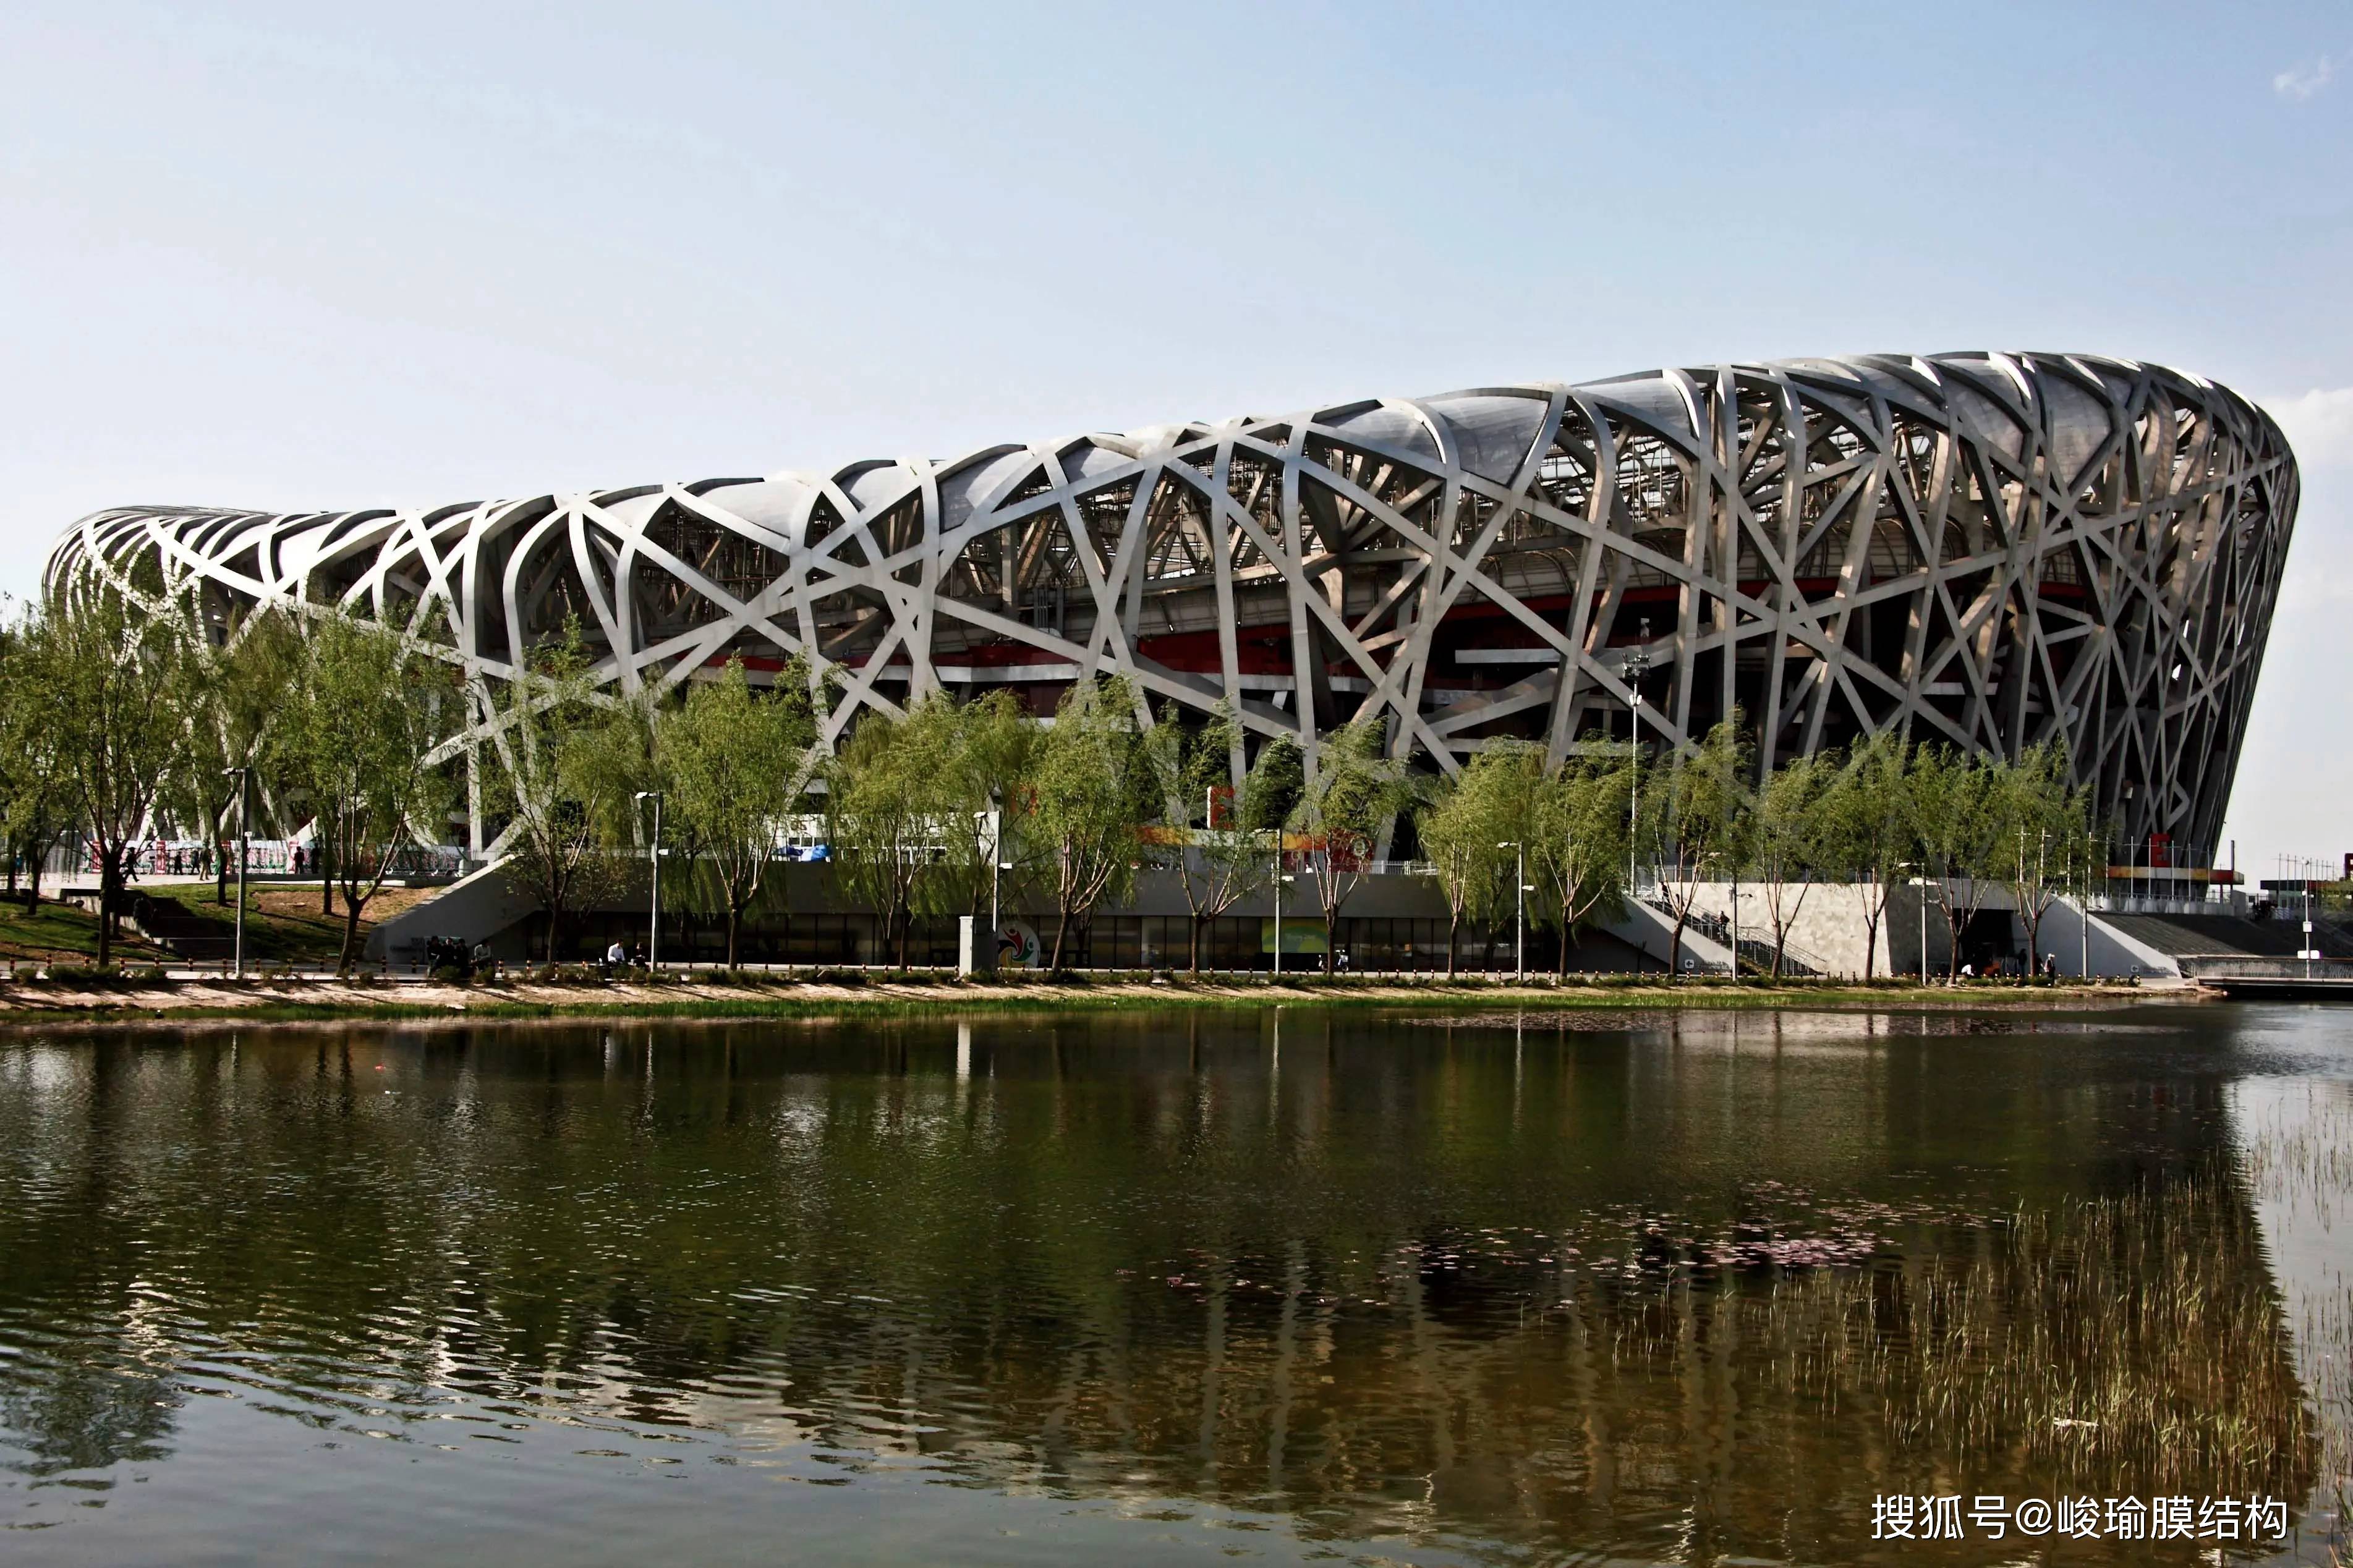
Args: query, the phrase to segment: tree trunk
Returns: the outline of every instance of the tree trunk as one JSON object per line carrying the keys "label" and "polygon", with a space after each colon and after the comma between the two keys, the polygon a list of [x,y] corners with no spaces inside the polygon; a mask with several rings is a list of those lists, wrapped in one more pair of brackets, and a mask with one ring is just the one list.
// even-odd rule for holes
{"label": "tree trunk", "polygon": [[101,851],[101,897],[98,921],[96,963],[102,969],[111,961],[113,910],[121,882],[121,848],[111,847]]}
{"label": "tree trunk", "polygon": [[347,977],[357,955],[359,921],[361,918],[362,901],[353,898],[346,889],[343,940],[339,961],[337,973],[339,979]]}
{"label": "tree trunk", "polygon": [[1865,962],[1862,977],[1866,984],[1873,977],[1876,942],[1882,918],[1880,914],[1866,911],[1866,943],[1864,954]]}
{"label": "tree trunk", "polygon": [[732,972],[739,967],[739,942],[742,911],[742,907],[731,900],[728,910],[726,934],[726,966]]}
{"label": "tree trunk", "polygon": [[1060,973],[1061,970],[1065,939],[1071,914],[1066,904],[1058,905],[1058,914],[1054,943],[1049,968],[1050,973]]}
{"label": "tree trunk", "polygon": [[[321,877],[322,906],[322,916],[331,917],[334,914],[332,893],[333,858],[327,851],[328,841],[324,831],[315,834],[312,853],[317,863],[314,868]],[[323,814],[319,820],[323,830]]]}
{"label": "tree trunk", "polygon": [[1336,933],[1337,917],[1335,913],[1326,915],[1324,924],[1326,941],[1322,971],[1327,977],[1335,973],[1337,955],[1336,949]]}
{"label": "tree trunk", "polygon": [[1457,977],[1457,950],[1459,943],[1459,931],[1461,918],[1459,910],[1451,910],[1447,958],[1446,977],[1450,982]]}
{"label": "tree trunk", "polygon": [[1560,937],[1556,957],[1556,978],[1565,980],[1568,971],[1567,962],[1572,931],[1572,924],[1568,910],[1565,908],[1561,910],[1560,926]]}
{"label": "tree trunk", "polygon": [[1681,946],[1686,921],[1688,918],[1688,903],[1681,905],[1672,934],[1669,963],[1671,979],[1679,978],[1681,972]]}
{"label": "tree trunk", "polygon": [[1198,978],[1200,972],[1200,954],[1206,920],[1197,911],[1190,923],[1190,937],[1188,959],[1188,969],[1191,975]]}
{"label": "tree trunk", "polygon": [[47,849],[43,849],[31,858],[26,907],[28,917],[37,910],[40,901],[41,892],[41,883]]}

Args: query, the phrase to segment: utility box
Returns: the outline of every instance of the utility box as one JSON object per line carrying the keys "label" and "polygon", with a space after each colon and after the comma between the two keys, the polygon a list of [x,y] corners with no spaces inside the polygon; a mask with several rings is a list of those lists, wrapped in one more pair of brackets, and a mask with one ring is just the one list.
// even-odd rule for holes
{"label": "utility box", "polygon": [[991,971],[995,968],[996,942],[994,931],[981,926],[976,917],[965,915],[958,917],[957,973],[960,978]]}

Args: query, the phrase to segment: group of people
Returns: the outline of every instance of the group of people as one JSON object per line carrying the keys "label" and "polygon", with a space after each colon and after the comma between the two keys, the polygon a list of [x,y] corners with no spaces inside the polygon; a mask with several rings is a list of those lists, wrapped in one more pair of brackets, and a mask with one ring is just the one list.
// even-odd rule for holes
{"label": "group of people", "polygon": [[425,950],[426,968],[429,973],[447,968],[459,969],[470,976],[493,976],[497,971],[497,962],[485,942],[476,942],[470,949],[459,939],[433,936],[426,938]]}
{"label": "group of people", "polygon": [[[2031,977],[2055,982],[2059,974],[2056,953],[2045,953],[2038,963],[2025,957],[1998,957],[1990,961],[1982,972],[1983,977],[2023,979]],[[1967,979],[1980,978],[1980,972],[1974,963],[1964,963],[1960,970],[1961,977]]]}
{"label": "group of people", "polygon": [[607,950],[600,966],[603,976],[608,979],[617,971],[627,968],[645,969],[649,966],[648,953],[642,942],[628,948],[617,938]]}

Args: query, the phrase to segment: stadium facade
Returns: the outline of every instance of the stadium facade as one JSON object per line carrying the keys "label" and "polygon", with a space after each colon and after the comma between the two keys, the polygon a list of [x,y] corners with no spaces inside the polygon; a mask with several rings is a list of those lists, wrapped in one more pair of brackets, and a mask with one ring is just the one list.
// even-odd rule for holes
{"label": "stadium facade", "polygon": [[[2085,354],[1965,353],[1807,360],[1662,371],[1588,384],[1511,385],[982,450],[965,456],[418,508],[283,514],[171,506],[111,509],[74,524],[47,563],[53,595],[90,577],[196,584],[224,625],[252,604],[290,600],[369,615],[432,605],[447,610],[451,658],[487,698],[540,640],[576,619],[613,689],[662,689],[736,658],[770,671],[798,649],[838,672],[824,725],[836,740],[868,709],[892,710],[929,691],[1015,690],[1040,712],[1075,679],[1113,670],[1131,676],[1154,706],[1232,707],[1255,734],[1316,738],[1357,715],[1379,715],[1393,750],[1450,771],[1498,737],[1532,739],[1556,753],[1628,740],[1637,684],[1645,741],[1683,749],[1736,705],[1757,729],[1760,766],[1890,729],[1998,756],[2059,735],[2098,805],[2137,842],[2211,847],[2227,801],[2297,506],[2298,471],[2278,426],[2245,399],[2193,374]],[[490,702],[452,752],[498,741]]]}

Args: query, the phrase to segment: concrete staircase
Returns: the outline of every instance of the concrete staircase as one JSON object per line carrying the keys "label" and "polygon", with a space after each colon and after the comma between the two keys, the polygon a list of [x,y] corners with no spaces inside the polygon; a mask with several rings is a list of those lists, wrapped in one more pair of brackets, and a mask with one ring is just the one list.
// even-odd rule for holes
{"label": "concrete staircase", "polygon": [[[427,939],[436,935],[467,944],[496,942],[538,911],[537,901],[514,888],[504,859],[494,861],[372,928],[363,951],[365,959],[400,964],[421,963]],[[520,946],[513,952],[501,952],[501,957],[521,957]]]}
{"label": "concrete staircase", "polygon": [[[1602,928],[1662,965],[1669,963],[1674,945],[1674,921],[1654,906],[1637,900],[1630,902],[1625,917]],[[1728,948],[1696,927],[1686,924],[1682,940],[1682,957],[1693,965],[1692,973],[1733,973],[1732,955]]]}

